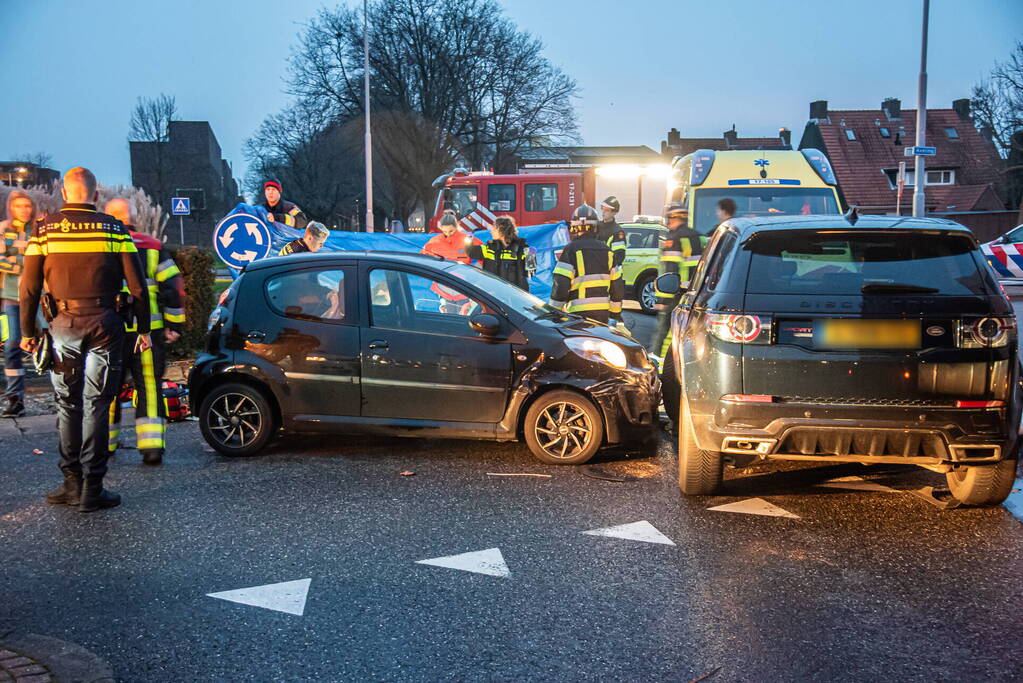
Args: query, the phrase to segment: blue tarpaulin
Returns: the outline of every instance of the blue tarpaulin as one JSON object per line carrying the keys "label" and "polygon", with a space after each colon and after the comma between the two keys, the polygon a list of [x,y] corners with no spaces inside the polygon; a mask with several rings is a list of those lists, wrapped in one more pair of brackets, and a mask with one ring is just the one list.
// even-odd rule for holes
{"label": "blue tarpaulin", "polygon": [[[537,272],[530,280],[530,292],[544,300],[549,300],[552,284],[552,275],[555,264],[555,252],[563,248],[568,242],[568,230],[565,222],[530,226],[522,226],[518,228],[519,235],[536,251]],[[331,231],[330,236],[322,249],[335,251],[356,250],[411,252],[417,254],[434,234],[407,233],[394,235],[386,233],[364,233],[341,231]],[[270,227],[272,242],[271,256],[276,255],[285,244],[303,236],[303,231],[278,223],[269,223],[265,207],[257,205],[239,204],[227,215],[242,213],[257,216]],[[490,231],[478,231],[473,235],[485,242],[491,239]]]}

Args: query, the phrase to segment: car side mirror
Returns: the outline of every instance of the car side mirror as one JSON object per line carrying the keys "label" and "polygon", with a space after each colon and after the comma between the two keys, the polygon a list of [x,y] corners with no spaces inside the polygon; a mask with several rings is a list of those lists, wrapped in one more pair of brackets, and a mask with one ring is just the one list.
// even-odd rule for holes
{"label": "car side mirror", "polygon": [[481,313],[475,315],[470,318],[469,323],[470,328],[475,332],[485,337],[496,337],[500,330],[500,322],[498,318],[491,314]]}
{"label": "car side mirror", "polygon": [[655,290],[660,294],[669,295],[673,296],[679,293],[681,289],[681,278],[679,274],[675,273],[666,273],[659,276],[655,281]]}

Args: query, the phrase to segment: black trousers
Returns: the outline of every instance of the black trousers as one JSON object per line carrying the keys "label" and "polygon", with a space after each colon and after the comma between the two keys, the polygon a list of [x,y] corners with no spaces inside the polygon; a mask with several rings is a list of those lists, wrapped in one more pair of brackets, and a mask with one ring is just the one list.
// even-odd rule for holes
{"label": "black trousers", "polygon": [[110,405],[117,392],[121,375],[125,320],[112,309],[90,309],[79,313],[62,312],[49,324],[54,350],[54,365],[51,376],[57,402],[57,423],[60,440],[60,466],[62,470],[89,476],[101,477],[107,472],[108,448],[108,420]]}
{"label": "black trousers", "polygon": [[[166,359],[164,330],[158,329],[151,332],[152,347],[144,351],[135,351],[137,335],[134,331],[125,335],[123,349],[123,370],[116,383],[119,390],[130,374],[134,387],[134,399],[136,434],[136,448],[140,451],[165,450],[165,409],[160,388],[160,384],[164,374]],[[121,404],[116,398],[110,405],[109,451],[114,452],[120,444]]]}

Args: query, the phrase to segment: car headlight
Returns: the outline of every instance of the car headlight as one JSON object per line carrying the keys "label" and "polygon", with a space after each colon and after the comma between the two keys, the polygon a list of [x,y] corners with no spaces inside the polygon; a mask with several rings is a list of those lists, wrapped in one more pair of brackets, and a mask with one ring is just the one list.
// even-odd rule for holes
{"label": "car headlight", "polygon": [[591,361],[607,364],[617,368],[624,368],[628,365],[625,353],[621,347],[611,342],[591,337],[568,337],[565,342],[567,347],[579,356]]}

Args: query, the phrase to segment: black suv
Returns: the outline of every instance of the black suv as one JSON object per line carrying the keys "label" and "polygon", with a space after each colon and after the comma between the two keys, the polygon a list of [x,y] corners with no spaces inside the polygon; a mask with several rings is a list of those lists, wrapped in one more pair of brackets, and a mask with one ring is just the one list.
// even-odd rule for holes
{"label": "black suv", "polygon": [[533,453],[544,462],[567,464],[585,463],[603,444],[652,441],[659,397],[659,378],[642,345],[606,326],[561,312],[505,281],[470,266],[421,255],[366,252],[335,252],[271,258],[249,265],[222,297],[211,317],[207,346],[190,373],[189,386],[205,440],[221,454],[240,456],[258,453],[280,429],[296,432],[360,432],[391,435],[526,441]]}
{"label": "black suv", "polygon": [[[720,487],[723,463],[742,467],[755,459],[914,464],[945,473],[953,495],[966,504],[987,505],[1002,502],[1011,491],[1017,459],[1021,391],[1014,311],[991,274],[970,231],[946,220],[851,215],[729,220],[717,230],[672,320],[674,342],[663,372],[666,401],[678,417],[680,486],[686,494],[710,494]],[[657,285],[664,291],[677,289],[677,278],[663,275]]]}

